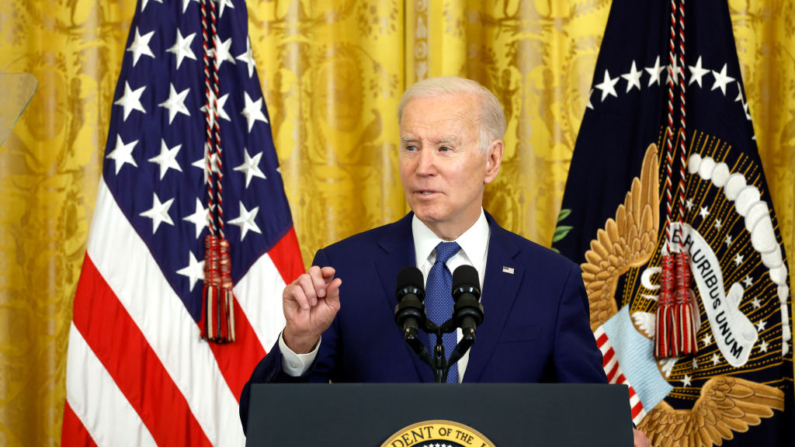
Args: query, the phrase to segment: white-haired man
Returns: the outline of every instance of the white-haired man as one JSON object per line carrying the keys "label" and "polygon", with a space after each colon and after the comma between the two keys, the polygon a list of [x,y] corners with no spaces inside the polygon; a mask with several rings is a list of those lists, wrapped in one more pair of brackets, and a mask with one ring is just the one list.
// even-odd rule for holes
{"label": "white-haired man", "polygon": [[[478,330],[477,344],[450,372],[449,382],[606,382],[602,358],[588,325],[587,300],[578,266],[559,255],[501,228],[482,208],[484,187],[495,179],[500,169],[506,123],[502,108],[492,93],[472,80],[446,77],[421,81],[406,91],[399,105],[400,138],[399,168],[405,195],[412,211],[400,221],[353,236],[318,251],[309,271],[284,289],[283,299],[286,324],[281,337],[257,367],[241,396],[241,419],[246,427],[250,383],[272,382],[433,382],[430,368],[423,364],[404,342],[401,329],[394,323],[395,281],[399,269],[411,264],[422,270],[428,291],[450,280],[450,273],[463,263],[473,266],[479,273],[486,318]],[[430,291],[426,300],[430,318],[442,322],[452,315],[452,303],[433,304]]]}

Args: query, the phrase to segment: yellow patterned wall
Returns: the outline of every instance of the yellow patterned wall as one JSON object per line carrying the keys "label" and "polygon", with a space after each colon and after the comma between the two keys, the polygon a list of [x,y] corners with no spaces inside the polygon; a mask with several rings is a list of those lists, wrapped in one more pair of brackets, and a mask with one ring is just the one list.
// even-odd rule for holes
{"label": "yellow patterned wall", "polygon": [[405,86],[403,75],[403,20],[402,1],[347,1],[325,2],[308,0],[288,2],[249,2],[249,29],[259,75],[270,114],[273,134],[278,150],[282,173],[304,259],[307,264],[311,263],[316,250],[332,242],[403,216],[407,211],[397,170],[397,105]]}
{"label": "yellow patterned wall", "polygon": [[[519,0],[499,1],[431,0],[287,1],[248,0],[251,41],[271,117],[273,132],[303,257],[308,264],[317,249],[346,236],[399,218],[407,211],[396,167],[398,135],[396,107],[404,87],[425,77],[452,74],[474,78],[493,90],[502,102],[508,118],[505,158],[499,180],[487,189],[486,206],[505,227],[548,246],[552,236],[570,160],[610,6],[608,0]],[[0,72],[31,72],[39,79],[39,89],[29,109],[0,150],[0,446],[59,445],[63,406],[67,335],[71,318],[71,305],[82,261],[100,173],[113,93],[135,4],[134,0],[7,0],[0,3]],[[792,1],[729,1],[747,95],[767,177],[788,253],[795,251],[795,6]]]}
{"label": "yellow patterned wall", "polygon": [[65,371],[67,342],[72,313],[72,303],[82,262],[100,174],[113,96],[135,1],[0,1],[0,72],[29,72],[38,79],[38,90],[28,108],[0,150],[0,445],[15,446],[59,445],[65,393]]}

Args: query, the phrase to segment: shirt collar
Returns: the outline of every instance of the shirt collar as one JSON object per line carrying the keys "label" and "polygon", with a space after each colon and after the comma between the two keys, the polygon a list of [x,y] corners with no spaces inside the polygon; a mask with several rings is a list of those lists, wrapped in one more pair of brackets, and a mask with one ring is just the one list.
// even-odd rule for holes
{"label": "shirt collar", "polygon": [[[462,253],[467,257],[471,264],[480,263],[484,258],[488,243],[490,228],[482,207],[480,215],[474,224],[454,241],[460,245]],[[432,261],[435,261],[435,255],[434,250],[439,243],[444,241],[414,215],[412,219],[412,232],[413,236],[416,260],[416,266],[421,266],[425,262],[433,255]]]}

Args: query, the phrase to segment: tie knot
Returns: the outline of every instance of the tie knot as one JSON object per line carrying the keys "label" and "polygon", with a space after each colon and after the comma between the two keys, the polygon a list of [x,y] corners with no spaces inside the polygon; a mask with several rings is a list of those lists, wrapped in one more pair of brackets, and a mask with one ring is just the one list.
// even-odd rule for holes
{"label": "tie knot", "polygon": [[436,247],[436,262],[445,263],[460,250],[460,246],[455,242],[440,242]]}

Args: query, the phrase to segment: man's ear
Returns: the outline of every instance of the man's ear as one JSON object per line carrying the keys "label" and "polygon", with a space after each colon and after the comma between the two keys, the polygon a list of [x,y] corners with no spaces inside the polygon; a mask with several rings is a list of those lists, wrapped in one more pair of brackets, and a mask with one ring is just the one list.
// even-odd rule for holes
{"label": "man's ear", "polygon": [[503,150],[504,144],[502,140],[498,139],[491,142],[487,150],[487,161],[484,182],[487,184],[492,182],[496,177],[499,171],[503,154]]}

